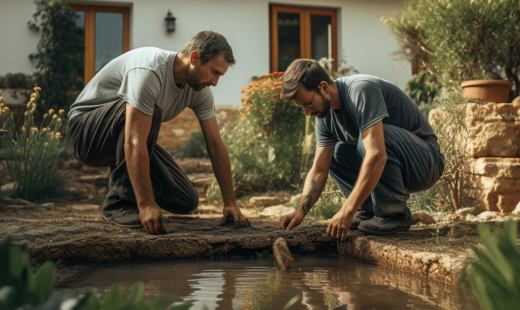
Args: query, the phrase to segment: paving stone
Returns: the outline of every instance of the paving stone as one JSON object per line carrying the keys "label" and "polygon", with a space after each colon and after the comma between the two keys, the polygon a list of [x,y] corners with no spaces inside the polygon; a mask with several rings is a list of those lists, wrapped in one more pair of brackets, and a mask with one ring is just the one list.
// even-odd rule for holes
{"label": "paving stone", "polygon": [[261,196],[258,196],[250,198],[249,202],[252,206],[259,207],[265,207],[279,205],[284,203],[284,200],[276,197]]}

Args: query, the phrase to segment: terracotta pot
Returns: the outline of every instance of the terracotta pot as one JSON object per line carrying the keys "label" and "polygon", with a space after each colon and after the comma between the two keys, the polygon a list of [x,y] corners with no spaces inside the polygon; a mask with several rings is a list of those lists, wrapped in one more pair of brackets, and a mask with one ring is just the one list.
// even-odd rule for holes
{"label": "terracotta pot", "polygon": [[477,98],[482,99],[485,103],[489,102],[504,103],[508,103],[509,93],[512,83],[502,80],[471,80],[469,81],[462,82],[461,86],[464,91],[464,96],[467,98]]}

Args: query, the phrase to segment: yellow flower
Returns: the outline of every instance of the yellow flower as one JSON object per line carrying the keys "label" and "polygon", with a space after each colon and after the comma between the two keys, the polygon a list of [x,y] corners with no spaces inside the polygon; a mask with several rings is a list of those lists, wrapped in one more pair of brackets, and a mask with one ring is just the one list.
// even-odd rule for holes
{"label": "yellow flower", "polygon": [[60,118],[58,118],[57,121],[60,122],[63,120]]}
{"label": "yellow flower", "polygon": [[60,139],[61,137],[60,131],[59,133],[58,131],[55,135],[56,140],[57,139]]}
{"label": "yellow flower", "polygon": [[59,114],[61,114],[65,113],[65,110],[64,109],[60,109],[59,112]]}
{"label": "yellow flower", "polygon": [[36,108],[36,105],[33,101],[32,106],[34,108]]}
{"label": "yellow flower", "polygon": [[59,116],[56,114],[54,116],[53,114],[53,119],[55,119]]}
{"label": "yellow flower", "polygon": [[48,114],[44,114],[43,116],[44,120],[47,116],[48,118]]}
{"label": "yellow flower", "polygon": [[42,131],[42,133],[45,133],[47,130],[47,128],[43,128]]}
{"label": "yellow flower", "polygon": [[31,131],[35,132],[36,131],[37,133],[38,129],[39,128],[34,127],[29,128],[31,129]]}
{"label": "yellow flower", "polygon": [[25,127],[23,125],[21,130],[22,130],[23,133],[25,131]]}
{"label": "yellow flower", "polygon": [[[0,107],[4,107],[4,103],[2,102],[0,102]],[[2,97],[0,97],[0,100],[2,100]]]}
{"label": "yellow flower", "polygon": [[54,112],[54,110],[52,109],[49,110],[49,115],[52,115]]}
{"label": "yellow flower", "polygon": [[44,146],[48,146],[48,145],[47,141],[44,145]]}
{"label": "yellow flower", "polygon": [[3,111],[5,113],[10,111],[8,107],[5,107]]}
{"label": "yellow flower", "polygon": [[24,114],[26,117],[28,115],[28,111],[27,110]]}
{"label": "yellow flower", "polygon": [[39,91],[42,89],[39,87],[34,87],[34,91]]}

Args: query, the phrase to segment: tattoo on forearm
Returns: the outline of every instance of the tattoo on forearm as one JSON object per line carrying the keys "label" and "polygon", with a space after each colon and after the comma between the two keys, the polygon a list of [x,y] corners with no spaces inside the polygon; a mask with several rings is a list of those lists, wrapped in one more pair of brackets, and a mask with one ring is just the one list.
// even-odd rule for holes
{"label": "tattoo on forearm", "polygon": [[315,193],[318,192],[318,191],[316,187],[316,180],[312,180],[311,183],[311,187],[308,195],[302,198],[302,203],[301,201],[302,209],[306,214],[311,208],[312,206],[312,198]]}

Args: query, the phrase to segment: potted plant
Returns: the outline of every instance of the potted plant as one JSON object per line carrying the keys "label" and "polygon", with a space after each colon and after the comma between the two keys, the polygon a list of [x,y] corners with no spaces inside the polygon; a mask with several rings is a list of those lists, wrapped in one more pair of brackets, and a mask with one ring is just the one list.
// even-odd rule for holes
{"label": "potted plant", "polygon": [[[382,18],[385,24],[388,24],[398,40],[400,48],[395,54],[409,60],[418,67],[432,75],[445,86],[461,82],[466,97],[480,98],[484,101],[508,102],[509,88],[514,85],[513,97],[520,96],[520,12],[517,1],[509,0],[502,1],[454,0],[449,1],[405,0],[406,10],[392,13],[388,18]],[[503,95],[495,95],[493,88],[501,91]]]}

